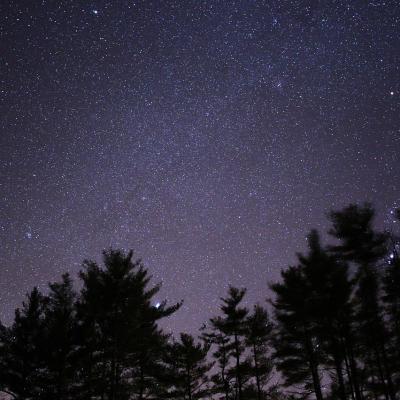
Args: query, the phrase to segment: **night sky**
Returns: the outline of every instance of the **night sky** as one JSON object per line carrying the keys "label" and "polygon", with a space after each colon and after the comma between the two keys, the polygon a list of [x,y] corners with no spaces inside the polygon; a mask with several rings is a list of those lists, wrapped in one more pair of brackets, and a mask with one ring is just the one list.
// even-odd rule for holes
{"label": "night sky", "polygon": [[269,295],[267,283],[278,279],[280,270],[295,261],[295,252],[306,248],[305,236],[312,227],[327,230],[326,211],[355,202],[372,201],[385,221],[399,201],[400,171],[400,3],[396,1],[284,1],[183,0],[169,1],[1,1],[0,5],[0,318],[9,324],[14,310],[34,284],[45,290],[47,282],[57,280],[65,270],[76,276],[84,258],[100,259],[101,250],[108,247],[133,248],[163,287],[159,297],[174,301],[185,299],[184,307],[166,324],[173,331],[194,330],[215,313],[229,284],[248,287],[248,301],[262,301]]}

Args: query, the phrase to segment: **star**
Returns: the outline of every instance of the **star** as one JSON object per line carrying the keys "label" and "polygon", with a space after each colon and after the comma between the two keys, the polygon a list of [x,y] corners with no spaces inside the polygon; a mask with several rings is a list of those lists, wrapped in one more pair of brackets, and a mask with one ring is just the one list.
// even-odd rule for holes
{"label": "star", "polygon": [[[160,7],[155,1],[127,2],[128,13],[116,1],[87,2],[81,7],[74,2],[63,2],[61,15],[58,2],[46,2],[46,8],[35,7],[35,2],[28,2],[20,18],[13,2],[7,2],[2,25],[5,47],[11,50],[3,55],[8,83],[0,93],[0,177],[1,253],[1,264],[33,264],[38,272],[19,281],[18,268],[2,275],[2,282],[18,282],[19,296],[1,299],[9,322],[27,290],[45,280],[57,281],[64,271],[76,278],[83,258],[97,258],[104,247],[132,248],[157,281],[163,281],[163,294],[186,302],[174,320],[173,332],[193,331],[210,317],[228,283],[248,287],[251,302],[268,297],[267,281],[278,279],[280,270],[293,261],[295,249],[306,246],[304,238],[310,225],[326,231],[325,213],[349,202],[371,201],[390,229],[397,229],[393,203],[400,188],[397,176],[399,134],[398,68],[392,53],[398,42],[396,25],[386,19],[398,13],[365,13],[362,23],[353,19],[356,3],[348,13],[337,1],[297,10],[296,2],[255,2],[257,6],[248,8],[244,2],[178,2]],[[29,27],[20,21],[28,15],[34,24]],[[154,308],[164,305],[160,296],[152,304]],[[19,23],[14,20],[7,15],[18,15]]]}

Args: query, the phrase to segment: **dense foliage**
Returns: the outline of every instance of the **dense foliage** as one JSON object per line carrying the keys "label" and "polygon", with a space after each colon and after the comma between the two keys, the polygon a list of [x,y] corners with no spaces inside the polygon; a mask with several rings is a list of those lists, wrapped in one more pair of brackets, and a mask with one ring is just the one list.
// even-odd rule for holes
{"label": "dense foliage", "polygon": [[198,399],[215,398],[227,400],[304,398],[352,400],[382,399],[393,400],[400,398],[400,260],[396,236],[377,231],[374,225],[374,211],[369,204],[361,206],[353,205],[330,214],[332,245],[323,246],[317,231],[309,233],[307,254],[298,254],[298,263],[282,270],[280,281],[270,285],[274,298],[265,307],[257,303],[251,311],[242,304],[247,290],[231,287],[221,302],[220,313],[209,320],[202,329],[198,338],[182,332],[177,341],[160,328],[159,321],[177,311],[182,303],[167,306],[167,302],[155,303],[154,298],[161,286],[150,286],[150,276],[140,261],[134,261],[132,251],[127,254],[117,249],[103,252],[104,266],[86,260],[80,273],[81,291],[76,292],[69,274],[64,274],[59,282],[51,283],[45,295],[35,287],[16,311],[13,323],[7,327],[0,324],[0,390],[15,399],[63,400]]}

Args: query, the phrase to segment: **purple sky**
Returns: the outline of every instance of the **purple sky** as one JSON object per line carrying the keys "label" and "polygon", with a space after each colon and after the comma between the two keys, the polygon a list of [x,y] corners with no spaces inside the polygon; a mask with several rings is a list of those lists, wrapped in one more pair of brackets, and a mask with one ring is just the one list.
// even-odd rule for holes
{"label": "purple sky", "polygon": [[400,6],[397,1],[199,1],[43,1],[4,1],[0,15],[0,275],[1,319],[8,324],[15,308],[34,284],[44,289],[49,281],[57,280],[62,272],[77,273],[84,258],[98,259],[103,248],[111,247],[133,248],[152,272],[155,281],[163,281],[162,296],[174,301],[184,298],[184,306],[166,325],[175,331],[196,329],[218,310],[219,297],[224,295],[229,284],[248,287],[248,301],[263,301],[269,294],[267,282],[278,279],[280,269],[295,261],[295,252],[305,249],[305,236],[312,227],[326,231],[326,212],[354,201],[372,201],[384,219],[399,201],[400,134],[399,69]]}

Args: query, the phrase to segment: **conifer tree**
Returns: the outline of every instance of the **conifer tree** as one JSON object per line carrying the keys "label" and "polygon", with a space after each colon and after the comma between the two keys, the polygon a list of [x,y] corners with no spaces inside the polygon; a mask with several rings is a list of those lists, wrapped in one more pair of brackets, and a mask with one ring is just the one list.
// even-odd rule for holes
{"label": "conifer tree", "polygon": [[[389,337],[387,338],[388,358],[388,362],[390,365],[390,369],[393,373],[393,379],[394,391],[398,398],[400,389],[400,263],[399,246],[400,240],[398,236],[393,233],[388,234],[389,240],[389,245],[384,272],[382,278],[382,299],[384,307],[387,333]],[[398,209],[395,214],[398,222],[400,222],[400,209]]]}
{"label": "conifer tree", "polygon": [[230,286],[228,292],[228,297],[221,299],[223,303],[221,307],[221,310],[223,314],[222,318],[213,318],[210,323],[231,339],[231,353],[234,359],[234,365],[231,374],[233,371],[235,378],[235,398],[239,400],[243,400],[243,386],[246,380],[249,376],[248,365],[242,358],[245,351],[245,345],[244,336],[246,327],[245,324],[248,312],[247,308],[239,307],[246,293],[246,289],[240,289]]}
{"label": "conifer tree", "polygon": [[352,331],[351,320],[353,316],[351,297],[353,285],[348,276],[347,264],[336,259],[321,246],[319,236],[316,231],[312,231],[308,237],[309,251],[308,256],[299,255],[300,265],[309,287],[309,300],[311,304],[310,315],[314,320],[319,349],[324,355],[324,363],[329,369],[333,368],[336,376],[332,378],[332,386],[335,390],[338,398],[346,400],[348,391],[345,379],[345,371],[351,382],[350,370],[348,364],[346,349],[352,341]]}
{"label": "conifer tree", "polygon": [[181,333],[179,342],[172,343],[167,360],[167,367],[170,372],[172,388],[168,391],[168,397],[171,397],[183,400],[194,400],[204,398],[209,396],[210,392],[208,373],[214,364],[206,360],[209,348],[208,344],[195,343],[194,338],[189,334]]}
{"label": "conifer tree", "polygon": [[47,370],[47,366],[43,357],[43,352],[46,345],[45,341],[44,326],[44,315],[46,304],[45,298],[36,287],[27,295],[27,301],[23,302],[22,308],[16,310],[14,323],[9,329],[5,336],[4,351],[4,358],[2,363],[4,368],[2,376],[3,382],[3,387],[17,399],[43,399],[43,390],[45,386],[45,381],[44,376]]}
{"label": "conifer tree", "polygon": [[104,344],[103,333],[99,321],[102,310],[101,304],[96,301],[96,297],[101,298],[102,288],[100,284],[101,269],[95,262],[89,261],[84,261],[82,270],[79,275],[83,282],[83,286],[80,293],[76,306],[77,310],[77,360],[78,364],[77,369],[77,398],[81,400],[104,397],[106,389],[105,370],[102,365],[105,361],[105,356],[103,350]]}
{"label": "conifer tree", "polygon": [[367,203],[362,206],[352,204],[342,210],[331,212],[329,216],[332,223],[332,227],[329,233],[334,237],[339,240],[339,244],[331,247],[335,255],[345,260],[353,262],[362,269],[369,267],[375,267],[377,262],[383,258],[387,251],[387,242],[388,238],[386,234],[375,231],[373,227],[373,221],[375,213],[371,205]]}
{"label": "conifer tree", "polygon": [[245,358],[246,345],[244,336],[246,331],[246,320],[248,312],[247,308],[241,307],[241,303],[246,293],[246,289],[240,289],[230,286],[227,298],[221,298],[222,303],[221,307],[222,315],[210,319],[208,330],[206,328],[203,336],[212,343],[216,344],[217,349],[213,354],[218,361],[220,372],[212,377],[215,384],[214,388],[216,392],[224,394],[225,399],[232,398],[239,400],[243,400],[244,385],[250,378],[250,365],[249,360]]}
{"label": "conifer tree", "polygon": [[251,361],[252,376],[255,378],[257,394],[257,400],[262,400],[265,396],[265,385],[269,382],[273,368],[272,361],[270,355],[269,344],[271,340],[272,326],[266,309],[265,309],[259,305],[255,305],[253,312],[247,319],[246,324],[246,331],[245,335],[246,345],[250,350],[252,362]]}
{"label": "conifer tree", "polygon": [[319,249],[318,236],[313,232],[309,237],[309,254],[305,256],[299,255],[299,264],[281,272],[282,282],[274,284],[271,287],[277,298],[272,302],[274,308],[276,323],[274,342],[275,352],[274,356],[278,362],[276,367],[284,374],[286,386],[302,384],[305,391],[311,388],[314,392],[317,400],[323,400],[321,377],[321,368],[326,360],[321,344],[320,319],[318,304],[319,301],[317,287],[320,282],[321,267],[315,259],[318,255]]}
{"label": "conifer tree", "polygon": [[71,278],[68,274],[63,274],[61,283],[53,283],[49,285],[50,290],[46,300],[46,307],[44,319],[44,329],[46,344],[43,355],[45,359],[47,369],[46,384],[44,392],[47,399],[57,399],[61,400],[74,398],[73,390],[75,377],[74,355],[75,323],[75,295]]}
{"label": "conifer tree", "polygon": [[[149,397],[159,396],[165,393],[165,373],[163,360],[169,348],[169,335],[165,334],[157,325],[157,321],[161,318],[168,316],[178,308],[181,304],[171,307],[166,307],[165,301],[156,305],[150,305],[142,310],[140,324],[135,330],[135,336],[131,343],[129,358],[129,373],[131,377],[131,386],[130,391],[137,399],[142,400]],[[154,295],[150,294],[149,300]]]}
{"label": "conifer tree", "polygon": [[9,358],[10,356],[9,352],[9,348],[11,341],[11,329],[9,329],[0,322],[0,393],[6,393],[15,398],[15,393],[11,392],[10,383],[11,379],[10,372],[12,372],[7,369],[11,366]]}
{"label": "conifer tree", "polygon": [[220,331],[217,327],[222,324],[221,317],[217,317],[213,319],[214,323],[207,329],[206,325],[202,327],[202,336],[203,340],[214,348],[214,352],[212,354],[213,358],[217,361],[218,371],[210,377],[213,384],[212,391],[215,394],[223,394],[225,400],[231,399],[232,395],[232,378],[229,372],[230,361],[232,356],[231,345],[229,337],[224,333]]}
{"label": "conifer tree", "polygon": [[83,282],[82,294],[78,307],[81,318],[80,325],[84,326],[81,336],[83,340],[81,352],[87,360],[86,371],[82,374],[84,390],[87,396],[101,396],[108,400],[121,400],[128,399],[132,391],[137,392],[139,400],[146,396],[145,391],[150,391],[155,387],[148,382],[155,363],[153,357],[156,352],[153,347],[165,342],[161,337],[162,333],[157,326],[158,320],[171,314],[179,308],[180,304],[169,307],[163,301],[158,308],[152,305],[152,298],[159,292],[160,286],[148,287],[150,277],[140,261],[132,261],[133,252],[126,254],[118,250],[111,250],[103,253],[105,269],[100,268],[96,263],[88,261],[84,263],[84,269],[80,275]]}
{"label": "conifer tree", "polygon": [[358,323],[359,340],[361,347],[360,352],[365,372],[370,376],[364,378],[364,385],[368,381],[379,382],[384,394],[392,400],[396,399],[395,394],[391,368],[389,360],[387,344],[387,333],[384,321],[383,311],[380,301],[380,269],[382,260],[387,252],[388,238],[386,234],[375,231],[373,227],[374,211],[370,204],[360,206],[352,204],[341,211],[331,213],[330,216],[333,226],[330,232],[339,241],[338,245],[332,246],[333,253],[338,257],[353,263],[357,266],[357,287],[355,299],[356,307],[356,319]]}
{"label": "conifer tree", "polygon": [[[392,339],[389,350],[390,354],[390,360],[392,369],[398,374],[400,373],[400,258],[395,245],[389,255],[388,264],[385,269],[385,272],[383,276],[383,293],[382,300],[383,300],[386,313],[388,326],[387,328],[389,335]],[[400,375],[395,383],[397,393],[400,388]]]}

